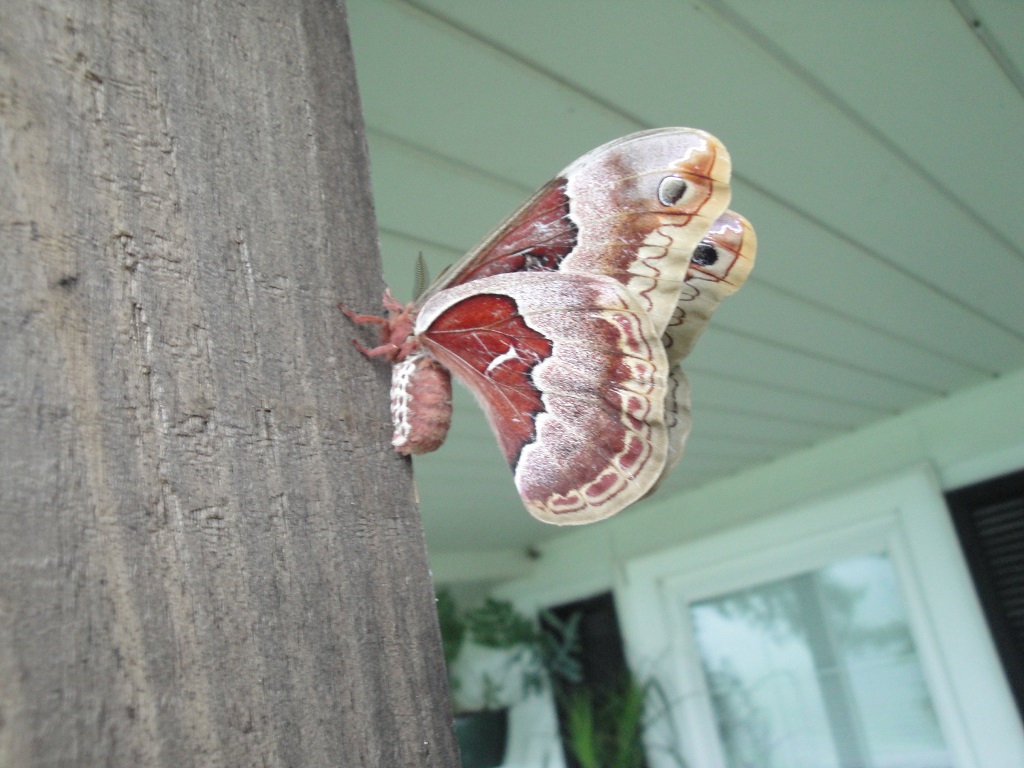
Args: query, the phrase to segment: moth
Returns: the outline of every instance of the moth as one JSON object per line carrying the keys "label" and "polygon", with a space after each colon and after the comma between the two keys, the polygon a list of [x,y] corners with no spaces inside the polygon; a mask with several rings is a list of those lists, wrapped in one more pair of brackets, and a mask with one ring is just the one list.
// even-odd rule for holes
{"label": "moth", "polygon": [[380,325],[382,344],[371,349],[355,344],[365,354],[393,362],[391,401],[395,449],[410,456],[436,450],[444,440],[451,417],[451,372],[473,392],[488,417],[524,505],[538,520],[561,525],[587,523],[607,518],[650,493],[680,459],[690,428],[690,392],[679,363],[688,355],[718,304],[741,286],[752,268],[756,249],[755,231],[743,217],[729,210],[731,160],[723,144],[703,130],[664,128],[631,134],[600,146],[574,162],[538,191],[413,302],[404,306],[385,291],[386,318],[343,310],[353,321]]}

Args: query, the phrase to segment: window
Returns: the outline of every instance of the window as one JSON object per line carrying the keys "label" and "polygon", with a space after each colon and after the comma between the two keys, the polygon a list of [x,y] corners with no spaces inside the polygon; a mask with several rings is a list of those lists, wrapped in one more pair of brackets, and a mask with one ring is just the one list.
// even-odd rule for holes
{"label": "window", "polygon": [[689,610],[724,752],[729,768],[867,768],[943,768],[952,765],[920,666],[892,564],[886,554],[871,554],[847,559],[820,569],[692,603]]}

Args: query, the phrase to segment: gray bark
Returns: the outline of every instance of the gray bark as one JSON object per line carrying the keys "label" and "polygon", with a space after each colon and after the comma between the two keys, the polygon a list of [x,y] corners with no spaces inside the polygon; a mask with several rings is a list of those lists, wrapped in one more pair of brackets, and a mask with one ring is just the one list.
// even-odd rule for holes
{"label": "gray bark", "polygon": [[363,129],[343,9],[327,0],[267,0],[246,5],[188,0],[135,2],[5,0],[0,10],[0,766],[451,766],[457,764],[424,542],[408,467],[388,446],[387,367],[361,357],[348,342],[356,332],[335,306],[340,300],[362,309],[377,306],[382,288]]}

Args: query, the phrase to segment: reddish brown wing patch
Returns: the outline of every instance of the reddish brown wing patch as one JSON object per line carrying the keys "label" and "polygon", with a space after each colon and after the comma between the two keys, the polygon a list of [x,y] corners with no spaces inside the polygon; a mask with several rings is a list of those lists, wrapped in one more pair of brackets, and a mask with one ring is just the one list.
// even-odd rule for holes
{"label": "reddish brown wing patch", "polygon": [[536,365],[551,355],[553,343],[525,324],[514,299],[505,295],[480,294],[461,300],[447,309],[420,335],[421,343],[467,383],[476,382],[472,387],[475,393],[485,400],[485,407],[494,424],[501,424],[495,430],[502,449],[509,463],[514,466],[524,445],[534,439],[535,416],[543,409],[541,394],[532,383],[531,374]]}
{"label": "reddish brown wing patch", "polygon": [[557,178],[547,184],[495,229],[493,233],[467,255],[447,276],[443,276],[433,290],[467,283],[474,280],[498,274],[538,271],[557,271],[564,259],[577,245],[578,229],[569,216],[569,201],[565,191],[566,180]]}

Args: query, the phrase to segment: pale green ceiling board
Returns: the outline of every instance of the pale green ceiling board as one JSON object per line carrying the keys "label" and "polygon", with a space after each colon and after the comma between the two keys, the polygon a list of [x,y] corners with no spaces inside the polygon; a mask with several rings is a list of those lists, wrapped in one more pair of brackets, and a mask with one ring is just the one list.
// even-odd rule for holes
{"label": "pale green ceiling board", "polygon": [[416,262],[419,253],[423,253],[430,278],[435,278],[447,265],[451,264],[462,255],[444,246],[425,240],[383,230],[379,234],[380,248],[383,260],[384,279],[397,299],[404,303],[411,300],[415,282]]}
{"label": "pale green ceiling board", "polygon": [[[807,407],[800,407],[794,398],[784,407],[772,409],[768,408],[764,398],[760,398],[758,402],[749,402],[730,400],[719,395],[719,393],[701,390],[694,394],[693,405],[694,410],[707,426],[713,427],[716,434],[726,432],[725,423],[719,421],[719,415],[727,415],[734,423],[743,420],[755,421],[760,420],[768,424],[789,425],[807,435],[818,435],[819,438],[851,426],[856,422],[840,423],[833,414],[841,408],[831,403],[822,407],[822,412],[815,414],[808,413]],[[763,388],[763,393],[773,393],[776,391]],[[703,380],[698,380],[698,385],[704,385]]]}
{"label": "pale green ceiling board", "polygon": [[687,463],[682,465],[668,478],[663,487],[667,495],[659,500],[655,498],[654,503],[663,503],[669,500],[671,494],[694,489],[708,482],[713,482],[723,477],[741,472],[752,467],[774,460],[774,456],[760,457],[754,456],[732,457],[700,454],[698,459],[698,448],[686,459]]}
{"label": "pale green ceiling board", "polygon": [[[757,328],[759,333],[774,334],[784,341],[796,338],[812,352],[815,345],[806,345],[811,340],[825,342],[832,341],[835,355],[861,367],[900,378],[900,371],[909,361],[922,360],[918,381],[910,376],[910,382],[937,393],[976,378],[969,369],[943,364],[943,360],[933,359],[929,353],[902,346],[865,329],[843,324],[837,318],[822,314],[816,317],[804,306],[788,300],[758,301],[753,296],[763,299],[771,293],[744,294],[744,301],[730,302],[722,309],[714,327],[724,329],[735,325],[741,328]],[[404,270],[399,279],[390,278],[400,295],[406,294],[411,279],[414,250],[406,248],[407,253],[402,254]],[[890,358],[881,353],[876,361],[870,357],[879,350],[884,353],[888,349]],[[861,361],[857,359],[862,350],[867,357]],[[801,336],[800,330],[812,332]],[[774,263],[770,258],[765,260],[770,264]],[[435,264],[434,275],[439,270]],[[875,347],[868,343],[873,340]]]}
{"label": "pale green ceiling board", "polygon": [[485,418],[480,413],[479,407],[474,404],[463,412],[464,420],[468,426],[472,421],[472,427],[452,434],[453,440],[444,444],[440,450],[451,459],[449,466],[470,478],[468,482],[473,480],[472,472],[479,470],[500,468],[504,471],[509,471],[504,458]]}
{"label": "pale green ceiling board", "polygon": [[634,508],[643,509],[640,505],[673,503],[673,496],[699,487],[713,479],[717,480],[741,471],[743,467],[748,467],[763,463],[759,460],[748,458],[743,459],[715,461],[703,464],[690,463],[687,458],[659,488],[656,496],[644,500]]}
{"label": "pale green ceiling board", "polygon": [[737,412],[780,416],[804,423],[821,426],[832,430],[850,428],[883,415],[880,411],[834,400],[819,398],[775,388],[769,388],[733,379],[687,366],[687,373],[693,392],[694,408],[700,411],[710,408],[718,410],[731,409]]}
{"label": "pale green ceiling board", "polygon": [[774,460],[780,455],[777,447],[748,442],[735,442],[713,441],[696,437],[688,445],[684,461],[659,489],[670,494],[676,492],[697,487],[705,483],[714,481],[724,475]]}
{"label": "pale green ceiling board", "polygon": [[796,407],[795,403],[789,404],[786,408],[768,409],[763,402],[752,403],[732,401],[712,393],[701,391],[693,401],[693,408],[698,417],[718,433],[725,429],[725,424],[719,421],[720,416],[726,415],[734,422],[742,422],[762,420],[766,423],[793,427],[808,436],[815,436],[819,439],[840,430],[850,427],[852,423],[842,424],[833,414],[835,406],[830,406],[829,411],[812,415],[808,414],[805,408]]}
{"label": "pale green ceiling board", "polygon": [[[1017,332],[1024,327],[1024,302],[1020,302],[1018,287],[1024,280],[1024,264],[993,237],[933,189],[882,152],[862,133],[845,121],[811,120],[807,123],[818,136],[816,147],[801,139],[796,146],[779,145],[773,153],[766,143],[760,153],[753,153],[739,172],[760,180],[774,179],[769,188],[814,219],[825,222],[896,270],[913,276],[945,297],[948,301]],[[964,255],[984,254],[984,268],[976,268],[973,259],[966,265]],[[800,243],[789,241],[788,247],[800,248]],[[800,178],[786,178],[795,169]]]}
{"label": "pale green ceiling board", "polygon": [[694,4],[675,0],[648,0],[642,3],[624,3],[617,0],[599,0],[582,6],[576,3],[546,3],[542,9],[530,3],[482,3],[471,0],[433,0],[417,3],[471,30],[482,39],[494,41],[543,71],[550,72],[632,119],[639,125],[689,125],[719,132],[728,143],[729,129],[747,124],[749,115],[729,120],[737,112],[717,110],[715,102],[745,95],[747,75],[722,54],[735,44],[733,31],[713,21]]}
{"label": "pale green ceiling board", "polygon": [[[699,383],[706,374],[754,388],[760,391],[769,391],[822,403],[825,407],[834,404],[848,412],[865,414],[862,422],[895,414],[895,409],[883,403],[867,403],[861,397],[851,398],[844,393],[825,387],[809,388],[805,380],[798,376],[782,379],[774,374],[764,376],[755,366],[755,360],[750,358],[732,360],[726,356],[709,354],[699,355],[691,354],[685,364],[691,380]],[[758,352],[747,347],[746,352]]]}
{"label": "pale green ceiling board", "polygon": [[712,339],[709,331],[691,355],[695,365],[721,370],[733,368],[751,370],[764,385],[801,386],[809,393],[826,392],[835,397],[881,409],[894,413],[921,401],[929,394],[920,389],[880,376],[870,374],[791,350],[777,347],[769,349],[764,343],[747,335],[714,329],[716,333]]}
{"label": "pale green ceiling board", "polygon": [[[688,443],[683,459],[694,458],[696,462],[712,461],[711,466],[724,466],[740,460],[745,463],[764,461],[775,457],[780,454],[780,446],[775,443],[760,442],[750,439],[721,437],[711,434],[703,434],[696,428]],[[800,446],[794,444],[786,447],[788,451]]]}
{"label": "pale green ceiling board", "polygon": [[825,437],[834,430],[774,417],[745,414],[740,415],[726,409],[703,408],[698,405],[694,418],[698,435],[706,433],[711,437],[724,440],[749,441],[775,447],[776,452],[810,444]]}
{"label": "pale green ceiling board", "polygon": [[392,148],[388,151],[379,151],[371,156],[377,216],[380,226],[406,235],[440,243],[460,252],[466,250],[522,201],[524,196],[514,188],[505,188],[425,162],[418,156]]}
{"label": "pale green ceiling board", "polygon": [[416,460],[416,472],[428,546],[431,552],[447,552],[471,549],[485,550],[519,547],[523,548],[554,531],[529,515],[515,491],[508,468],[496,465],[491,472],[483,475],[469,472],[461,473],[451,471],[452,458],[444,455],[442,450]]}
{"label": "pale green ceiling board", "polygon": [[[752,460],[750,456],[733,456],[713,455],[707,450],[701,450],[699,443],[695,449],[693,444],[688,444],[682,461],[659,488],[659,494],[663,491],[670,493],[683,489],[695,487],[711,480],[740,470],[751,465]],[[760,463],[761,459],[754,457],[753,461]]]}
{"label": "pale green ceiling board", "polygon": [[454,147],[465,162],[532,186],[543,182],[571,160],[583,149],[635,128],[620,117],[608,113],[572,91],[508,59],[454,29],[434,22],[405,3],[362,0],[348,5],[353,43],[367,124],[449,155]]}
{"label": "pale green ceiling board", "polygon": [[[709,5],[729,8],[775,49],[771,54],[790,61],[856,119],[863,121],[933,178],[964,206],[973,210],[1020,247],[1024,244],[1024,222],[1015,190],[1017,180],[1006,168],[1024,169],[1024,142],[1020,141],[1024,115],[1024,101],[964,25],[952,4],[927,0],[904,0],[894,3],[822,3],[817,0],[790,0],[768,3],[745,0],[715,0]],[[1022,4],[1003,0],[1004,7]]]}
{"label": "pale green ceiling board", "polygon": [[744,301],[730,302],[715,319],[715,329],[744,331],[749,330],[770,343],[775,340],[810,354],[821,355],[863,370],[903,381],[936,395],[980,381],[985,376],[976,369],[962,365],[869,327],[855,323],[767,287],[766,288],[744,296]]}
{"label": "pale green ceiling board", "polygon": [[437,260],[439,269],[459,258],[463,255],[463,249],[453,247],[445,243],[430,240],[412,233],[400,232],[380,226],[380,241],[383,249],[386,242],[388,251],[392,254],[391,258],[403,261],[409,258],[409,253],[416,253],[421,250],[427,252],[432,258]]}
{"label": "pale green ceiling board", "polygon": [[717,479],[734,474],[761,461],[748,458],[731,460],[713,459],[704,461],[697,459],[690,460],[691,457],[685,457],[684,461],[660,487],[656,496],[641,503],[672,503],[672,495],[699,487],[712,479]]}
{"label": "pale green ceiling board", "polygon": [[[482,445],[475,451],[470,444],[460,444],[455,436],[440,449],[439,459],[443,459],[445,464],[443,477],[430,476],[430,481],[440,488],[449,489],[453,483],[462,486],[491,488],[498,478],[506,474],[509,485],[512,481],[511,473],[502,457],[493,446],[497,443],[493,436],[489,436],[489,445]],[[417,459],[417,472],[422,469]],[[509,498],[519,499],[513,493]],[[433,472],[428,467],[423,471]]]}
{"label": "pale green ceiling board", "polygon": [[972,7],[987,33],[993,36],[1000,46],[1002,54],[1007,56],[1015,70],[1014,76],[1019,79],[1024,70],[1024,4],[1015,0],[969,0],[968,6]]}
{"label": "pale green ceiling board", "polygon": [[949,301],[942,293],[916,279],[898,266],[898,253],[890,249],[876,258],[847,241],[838,239],[765,196],[752,195],[747,211],[758,231],[759,253],[751,284],[768,284],[779,290],[791,292],[852,317],[895,338],[910,341],[931,352],[986,373],[1005,372],[1019,367],[1024,358],[1024,339],[995,324],[969,308]]}
{"label": "pale green ceiling board", "polygon": [[534,191],[534,186],[528,183],[518,182],[508,176],[504,176],[468,162],[453,152],[458,152],[459,147],[446,147],[446,151],[424,146],[414,143],[419,137],[414,136],[405,139],[376,127],[368,126],[367,133],[370,144],[382,151],[395,150],[408,155],[415,155],[422,163],[437,166],[447,173],[457,173],[505,191],[518,197],[525,197]]}

